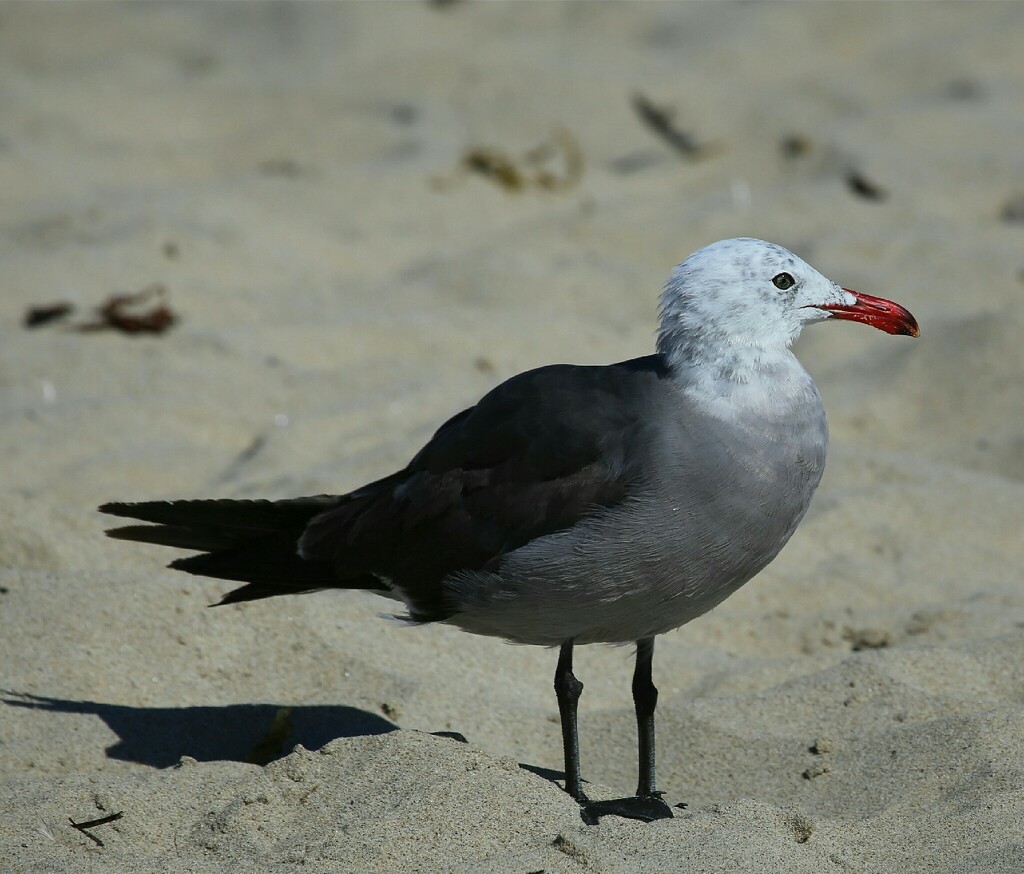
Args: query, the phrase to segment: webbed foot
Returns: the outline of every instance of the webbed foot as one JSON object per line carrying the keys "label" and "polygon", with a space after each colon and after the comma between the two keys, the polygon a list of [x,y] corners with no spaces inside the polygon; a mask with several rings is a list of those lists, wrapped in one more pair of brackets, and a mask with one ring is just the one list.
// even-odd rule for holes
{"label": "webbed foot", "polygon": [[581,801],[580,807],[581,817],[587,825],[596,825],[602,816],[615,816],[649,822],[673,817],[672,809],[661,799],[661,793],[648,796],[638,796],[600,801]]}

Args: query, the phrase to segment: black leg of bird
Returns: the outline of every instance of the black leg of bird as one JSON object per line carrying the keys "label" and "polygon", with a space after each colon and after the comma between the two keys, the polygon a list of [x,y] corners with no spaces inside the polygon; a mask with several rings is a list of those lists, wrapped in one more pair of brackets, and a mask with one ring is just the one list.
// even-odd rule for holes
{"label": "black leg of bird", "polygon": [[578,801],[583,803],[588,800],[582,790],[580,767],[577,714],[578,702],[584,686],[572,673],[573,653],[573,641],[569,640],[562,644],[555,675],[554,684],[559,709],[564,751],[565,773],[565,791]]}
{"label": "black leg of bird", "polygon": [[641,798],[656,798],[663,795],[656,790],[655,761],[655,711],[659,693],[652,680],[652,666],[654,646],[654,637],[638,641],[632,687],[638,730],[639,775],[636,795]]}
{"label": "black leg of bird", "polygon": [[655,745],[654,718],[658,694],[652,680],[652,669],[654,638],[646,638],[638,641],[632,687],[638,730],[638,744],[639,774],[637,790],[635,797],[592,802],[581,803],[581,817],[589,824],[596,824],[602,816],[615,816],[648,822],[673,817],[672,811],[661,798],[662,793],[657,791],[655,773]]}
{"label": "black leg of bird", "polygon": [[573,674],[573,640],[562,643],[554,682],[561,720],[565,765],[565,791],[580,804],[582,820],[589,824],[597,824],[602,816],[616,816],[646,821],[672,817],[672,812],[656,790],[655,781],[654,717],[658,692],[652,683],[653,638],[638,641],[636,666],[633,681],[633,693],[636,709],[639,734],[639,783],[636,797],[591,802],[583,792],[580,768],[577,710],[583,685]]}

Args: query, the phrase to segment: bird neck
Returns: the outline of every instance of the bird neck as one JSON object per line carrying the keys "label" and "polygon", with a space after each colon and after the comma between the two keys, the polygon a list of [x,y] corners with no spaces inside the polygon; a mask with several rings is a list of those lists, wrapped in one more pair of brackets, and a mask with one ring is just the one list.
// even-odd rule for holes
{"label": "bird neck", "polygon": [[668,367],[671,377],[688,400],[709,414],[731,420],[742,419],[761,421],[786,418],[796,406],[810,402],[820,402],[813,382],[788,346],[755,346],[717,342],[713,344],[677,343],[667,352],[659,350]]}

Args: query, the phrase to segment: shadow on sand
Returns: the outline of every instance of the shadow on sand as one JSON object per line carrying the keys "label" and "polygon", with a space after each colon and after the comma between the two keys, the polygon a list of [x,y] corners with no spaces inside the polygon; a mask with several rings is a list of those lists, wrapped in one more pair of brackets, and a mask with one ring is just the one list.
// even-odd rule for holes
{"label": "shadow on sand", "polygon": [[5,691],[3,703],[10,706],[44,710],[55,713],[90,714],[100,717],[118,737],[118,742],[105,749],[110,758],[161,768],[177,764],[184,755],[200,761],[239,761],[262,765],[288,754],[298,743],[309,749],[316,749],[337,738],[383,734],[398,729],[395,724],[374,713],[349,706],[303,706],[287,707],[270,704],[150,708],[61,699]]}

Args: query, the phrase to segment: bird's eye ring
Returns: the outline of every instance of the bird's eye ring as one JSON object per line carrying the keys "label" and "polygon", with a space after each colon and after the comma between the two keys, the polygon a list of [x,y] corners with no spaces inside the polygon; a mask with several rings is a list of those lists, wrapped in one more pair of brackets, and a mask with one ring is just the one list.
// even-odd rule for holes
{"label": "bird's eye ring", "polygon": [[773,277],[772,282],[778,289],[785,290],[790,288],[795,285],[795,281],[791,274],[784,272]]}

